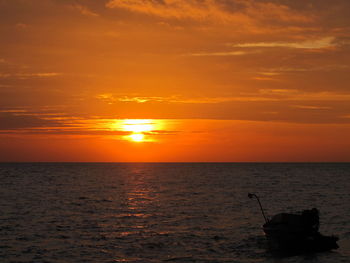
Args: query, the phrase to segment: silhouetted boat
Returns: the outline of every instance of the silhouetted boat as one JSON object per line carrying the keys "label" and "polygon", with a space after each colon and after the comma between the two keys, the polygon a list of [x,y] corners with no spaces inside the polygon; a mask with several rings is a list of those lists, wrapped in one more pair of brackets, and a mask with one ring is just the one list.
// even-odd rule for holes
{"label": "silhouetted boat", "polygon": [[319,233],[319,217],[317,208],[314,208],[310,210],[305,210],[298,214],[293,214],[283,213],[275,215],[274,217],[263,225],[263,229],[269,242],[270,248],[274,250],[297,252],[315,252],[326,251],[338,248],[337,242],[338,238],[334,236],[325,236]]}
{"label": "silhouetted boat", "polygon": [[273,251],[277,251],[290,253],[309,252],[316,252],[327,251],[338,248],[337,242],[338,238],[334,236],[325,236],[319,233],[319,211],[315,208],[309,210],[305,210],[299,213],[292,214],[290,213],[281,213],[274,216],[270,220],[266,217],[258,197],[254,194],[249,194],[249,198],[256,197],[258,201],[266,223],[262,226],[269,244],[269,248]]}

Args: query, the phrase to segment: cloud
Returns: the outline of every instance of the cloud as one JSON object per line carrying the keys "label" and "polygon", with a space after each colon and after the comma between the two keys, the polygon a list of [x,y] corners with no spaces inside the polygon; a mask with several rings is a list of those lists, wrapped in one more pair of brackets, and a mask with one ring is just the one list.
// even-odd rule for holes
{"label": "cloud", "polygon": [[350,93],[333,92],[329,91],[313,92],[306,92],[301,90],[293,89],[262,89],[258,92],[263,95],[283,101],[340,101],[350,101]]}
{"label": "cloud", "polygon": [[62,73],[50,72],[45,72],[41,73],[0,73],[0,78],[9,78],[14,77],[22,79],[33,78],[47,78],[54,77],[62,75]]}
{"label": "cloud", "polygon": [[78,4],[76,4],[72,5],[73,8],[77,10],[83,15],[87,16],[96,17],[101,16],[98,13],[94,12],[86,6]]}
{"label": "cloud", "polygon": [[236,0],[232,1],[212,0],[203,0],[201,1],[195,0],[115,0],[111,0],[105,5],[109,8],[114,8],[125,9],[133,12],[155,16],[163,18],[190,19],[204,21],[209,20],[213,21],[230,22],[251,23],[255,20],[278,20],[286,22],[308,22],[312,20],[312,17],[302,14],[293,10],[289,7],[275,2],[260,2],[252,0]]}
{"label": "cloud", "polygon": [[212,52],[194,53],[188,54],[188,56],[196,56],[200,57],[203,56],[239,56],[249,54],[253,52],[237,51],[228,51],[226,52]]}
{"label": "cloud", "polygon": [[334,37],[323,37],[325,38],[296,42],[261,42],[251,43],[233,44],[232,47],[247,48],[273,48],[280,47],[285,48],[306,49],[321,49],[334,47],[336,46]]}
{"label": "cloud", "polygon": [[133,12],[142,13],[161,17],[166,18],[176,18],[180,19],[187,18],[202,20],[205,20],[213,16],[220,16],[224,19],[227,19],[227,13],[220,9],[215,3],[215,1],[207,0],[200,2],[193,0],[167,0],[163,1],[151,0],[112,0],[107,3],[107,7],[112,8],[119,8],[126,9]]}
{"label": "cloud", "polygon": [[107,94],[102,94],[95,97],[106,102],[109,104],[114,104],[119,102],[130,103],[150,103],[155,102],[159,103],[190,104],[214,104],[227,102],[238,101],[269,101],[276,100],[272,98],[268,98],[260,96],[253,96],[221,97],[205,97],[189,98],[177,96],[163,97],[152,97],[134,96],[136,97],[128,96],[115,96],[111,94],[105,95]]}
{"label": "cloud", "polygon": [[28,112],[28,110],[20,109],[19,109],[7,109],[3,110],[0,110],[0,113],[20,113],[18,114],[23,113],[21,114],[26,113]]}
{"label": "cloud", "polygon": [[326,106],[322,106],[306,105],[292,105],[291,107],[300,109],[313,110],[329,110],[333,108],[331,107]]}
{"label": "cloud", "polygon": [[270,77],[257,76],[257,77],[252,78],[255,80],[262,81],[275,81],[278,79]]}
{"label": "cloud", "polygon": [[[324,37],[324,38],[295,42],[266,42],[246,43],[228,45],[235,48],[282,48],[305,49],[324,49],[336,47],[337,45],[335,41],[335,37]],[[260,53],[261,51],[257,51],[233,50],[235,51],[211,52],[204,52],[192,53],[186,55],[188,56],[240,56],[249,54]],[[255,79],[267,80],[267,78],[257,78]],[[332,66],[328,66],[327,69],[332,69]],[[265,72],[264,74],[272,74],[274,73],[269,73]],[[338,64],[336,68],[339,68]],[[322,66],[325,67],[327,66]]]}
{"label": "cloud", "polygon": [[349,65],[337,64],[339,65],[333,64],[328,64],[330,65],[323,64],[325,65],[312,65],[308,67],[288,67],[270,68],[266,68],[263,72],[259,72],[260,75],[273,76],[277,76],[282,74],[291,73],[312,72],[322,72],[343,71],[348,71],[350,70],[350,66]]}
{"label": "cloud", "polygon": [[8,111],[4,111],[0,112],[0,130],[4,130],[21,129],[26,128],[43,127],[59,125],[59,123],[55,121],[50,120],[50,121],[42,119],[36,116],[25,116],[15,113],[21,113],[21,111],[16,111],[6,110]]}
{"label": "cloud", "polygon": [[9,134],[14,135],[12,134],[31,135],[72,135],[93,136],[124,136],[129,134],[129,132],[122,131],[100,130],[77,130],[66,128],[33,128],[29,129],[18,129],[15,131],[3,130],[2,132],[0,129],[0,134]]}
{"label": "cloud", "polygon": [[[135,103],[139,104],[148,103],[194,104],[214,104],[236,102],[267,102],[290,101],[350,101],[350,93],[328,92],[305,92],[301,90],[293,89],[261,89],[257,92],[247,93],[243,93],[237,96],[217,97],[193,97],[193,98],[178,96],[161,97],[161,96],[156,97],[138,96],[117,95],[109,94],[102,94],[95,97],[109,104],[126,103]],[[299,108],[304,107],[299,105]],[[309,106],[304,106],[305,109]]]}
{"label": "cloud", "polygon": [[8,85],[0,84],[0,89],[3,88],[8,88],[12,87],[12,85]]}
{"label": "cloud", "polygon": [[[84,118],[80,117],[69,116],[63,113],[49,113],[44,110],[34,111],[27,109],[7,108],[9,109],[0,110],[0,135],[49,135],[96,136],[126,136],[134,133],[134,130],[129,130],[125,128],[125,120],[99,117],[100,118],[88,117]],[[161,123],[163,121],[155,120],[150,120],[147,123],[151,128],[142,132],[145,135],[150,135],[154,136],[159,135],[173,135],[179,133],[179,131],[171,130],[165,130]]]}

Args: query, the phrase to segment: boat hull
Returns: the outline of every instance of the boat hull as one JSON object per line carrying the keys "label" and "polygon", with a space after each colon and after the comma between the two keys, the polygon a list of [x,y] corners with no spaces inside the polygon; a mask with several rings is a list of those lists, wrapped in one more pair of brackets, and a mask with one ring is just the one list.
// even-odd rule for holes
{"label": "boat hull", "polygon": [[267,238],[270,250],[276,251],[287,252],[319,252],[332,250],[338,248],[337,242],[338,238],[334,236],[325,236],[319,233],[315,233],[306,235],[299,231],[287,229],[281,230],[282,229],[263,228]]}

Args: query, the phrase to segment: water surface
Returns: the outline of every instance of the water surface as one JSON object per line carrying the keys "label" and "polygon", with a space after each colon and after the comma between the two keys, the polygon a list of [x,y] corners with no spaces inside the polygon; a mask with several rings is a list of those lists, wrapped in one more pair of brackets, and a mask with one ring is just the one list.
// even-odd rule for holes
{"label": "water surface", "polygon": [[[0,164],[0,262],[196,262],[350,262],[350,164],[295,164],[211,163],[18,163],[14,164]],[[321,211],[321,232],[325,234],[337,234],[340,238],[340,249],[331,252],[282,258],[273,257],[266,249],[266,244],[261,227],[263,220],[256,202],[247,198],[248,191],[258,193],[269,215],[281,212],[300,210],[316,207]]]}

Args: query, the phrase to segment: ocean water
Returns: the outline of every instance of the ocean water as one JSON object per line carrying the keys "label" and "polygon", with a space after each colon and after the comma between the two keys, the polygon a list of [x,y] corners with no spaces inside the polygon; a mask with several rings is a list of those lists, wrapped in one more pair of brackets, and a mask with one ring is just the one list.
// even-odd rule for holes
{"label": "ocean water", "polygon": [[[63,262],[250,262],[350,262],[350,164],[314,163],[307,164],[241,163],[25,163],[7,164],[0,164],[0,262]],[[317,207],[320,211],[321,232],[325,234],[336,234],[340,238],[338,250],[321,253],[277,258],[266,249],[266,241],[261,228],[264,221],[256,201],[247,198],[248,191],[258,194],[268,215]]]}

